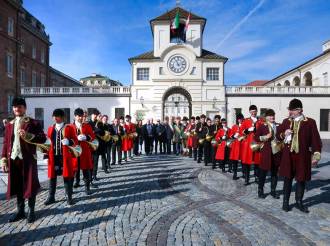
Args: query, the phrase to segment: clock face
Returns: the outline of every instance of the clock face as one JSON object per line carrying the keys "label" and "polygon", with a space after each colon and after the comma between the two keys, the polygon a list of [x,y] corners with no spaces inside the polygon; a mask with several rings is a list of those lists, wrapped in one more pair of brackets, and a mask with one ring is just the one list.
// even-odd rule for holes
{"label": "clock face", "polygon": [[187,67],[187,62],[182,56],[176,55],[172,57],[171,57],[168,63],[169,68],[172,72],[177,73],[182,73]]}

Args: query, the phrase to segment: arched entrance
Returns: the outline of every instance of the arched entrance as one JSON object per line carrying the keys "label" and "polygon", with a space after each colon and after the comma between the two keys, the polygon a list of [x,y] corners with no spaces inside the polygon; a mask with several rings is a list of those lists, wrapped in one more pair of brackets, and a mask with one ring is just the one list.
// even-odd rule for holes
{"label": "arched entrance", "polygon": [[168,89],[164,94],[162,100],[162,105],[163,105],[162,109],[162,114],[163,120],[166,116],[170,117],[175,116],[182,116],[180,117],[186,116],[190,118],[192,114],[192,110],[191,101],[192,101],[191,96],[189,92],[183,88],[178,86],[176,86]]}

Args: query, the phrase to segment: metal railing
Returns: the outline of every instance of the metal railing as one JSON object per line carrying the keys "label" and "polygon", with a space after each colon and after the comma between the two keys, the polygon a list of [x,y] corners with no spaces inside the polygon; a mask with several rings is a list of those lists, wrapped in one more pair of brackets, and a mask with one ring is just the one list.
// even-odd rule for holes
{"label": "metal railing", "polygon": [[112,87],[103,88],[81,87],[25,87],[21,88],[21,94],[24,95],[83,95],[104,94],[129,95],[130,95],[130,87],[126,86],[110,86]]}

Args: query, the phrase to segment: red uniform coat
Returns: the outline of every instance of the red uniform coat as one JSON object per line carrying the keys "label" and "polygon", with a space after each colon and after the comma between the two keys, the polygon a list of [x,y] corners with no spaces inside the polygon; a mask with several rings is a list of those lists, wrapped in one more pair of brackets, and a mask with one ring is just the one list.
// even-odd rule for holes
{"label": "red uniform coat", "polygon": [[[246,137],[241,143],[241,162],[244,164],[252,165],[253,164],[259,164],[261,156],[260,152],[253,152],[251,148],[250,149],[250,145],[254,140],[255,131],[258,129],[261,124],[263,124],[263,120],[259,119],[254,124],[252,119],[250,118],[246,118],[242,123],[241,127],[242,129],[242,133],[247,136]],[[255,127],[255,130],[252,132],[248,132],[249,127]]]}
{"label": "red uniform coat", "polygon": [[[74,158],[74,169],[76,170],[78,166],[78,158],[80,158],[80,169],[85,170],[89,170],[93,169],[92,151],[93,151],[90,146],[86,141],[78,141],[78,143],[81,147],[82,149],[82,153],[80,157],[76,158]],[[82,127],[81,131],[77,128],[75,124],[72,125],[77,135],[83,134],[87,137],[89,142],[94,140],[95,139],[95,135],[91,126],[89,123],[82,123]]]}
{"label": "red uniform coat", "polygon": [[[261,157],[259,167],[260,168],[266,171],[271,171],[271,167],[274,165],[278,167],[280,164],[281,156],[281,152],[276,153],[275,156],[272,152],[271,143],[272,138],[269,139],[265,141],[264,141],[259,137],[266,136],[269,132],[270,134],[268,123],[263,123],[265,124],[260,125],[255,134],[254,138],[256,142],[263,142],[264,145],[261,151]],[[279,124],[274,123],[276,124],[276,128],[278,129]],[[272,133],[274,134],[273,130]]]}
{"label": "red uniform coat", "polygon": [[[27,199],[37,194],[40,188],[38,176],[37,163],[36,146],[31,144],[26,143],[24,140],[20,139],[20,143],[23,159],[23,170],[22,170],[24,178],[23,185],[23,197]],[[4,158],[8,161],[8,165],[9,171],[8,176],[7,199],[17,195],[17,191],[13,184],[17,183],[15,180],[18,178],[15,172],[11,172],[11,166],[13,165],[11,159],[12,146],[14,141],[14,120],[5,126],[5,133],[3,143],[2,154],[2,158]],[[35,135],[31,141],[35,143],[43,143],[46,141],[46,137],[39,122],[39,121],[32,119],[28,117],[24,117],[21,128],[27,132]]]}
{"label": "red uniform coat", "polygon": [[[74,167],[74,160],[75,158],[68,147],[69,146],[62,146],[63,164],[63,177],[66,178],[73,178],[76,170],[76,167]],[[48,153],[48,176],[50,179],[56,177],[55,167],[54,160],[54,151],[53,142],[51,142],[51,147],[49,152]],[[74,127],[70,124],[64,126],[63,133],[63,139],[64,137],[72,141],[74,146],[78,144],[77,135]],[[55,125],[48,127],[48,138],[52,140],[52,136],[54,131],[55,131]]]}
{"label": "red uniform coat", "polygon": [[241,136],[242,136],[241,133],[239,125],[233,125],[231,129],[231,136],[229,137],[233,137],[236,133],[238,133],[238,137],[231,143],[230,150],[229,159],[232,160],[240,160],[240,147],[241,143],[237,138]]}
{"label": "red uniform coat", "polygon": [[187,147],[190,148],[197,148],[198,146],[198,139],[196,131],[193,135],[193,130],[196,130],[196,124],[192,125],[193,124],[189,123],[186,128],[185,130],[186,134],[188,132],[190,132],[190,136],[187,139]]}
{"label": "red uniform coat", "polygon": [[[322,144],[318,130],[316,125],[315,120],[305,117],[300,124],[298,135],[299,149],[299,153],[294,153],[290,152],[291,142],[289,144],[285,144],[285,146],[282,152],[282,155],[280,167],[280,176],[291,178],[295,177],[296,181],[309,181],[311,178],[311,164],[312,154],[317,153],[321,153]],[[279,140],[284,140],[285,136],[284,134],[287,129],[292,129],[293,125],[293,120],[289,118],[283,120],[282,124],[279,127],[276,135]]]}
{"label": "red uniform coat", "polygon": [[225,136],[226,136],[226,139],[228,139],[231,133],[230,134],[231,130],[230,128],[227,128],[227,132],[225,129],[221,128],[217,131],[217,132],[215,136],[215,140],[220,143],[217,147],[215,158],[217,160],[224,160],[226,155],[225,156],[226,146],[226,140],[223,140],[222,137]]}
{"label": "red uniform coat", "polygon": [[122,147],[122,151],[128,151],[132,149],[133,147],[134,139],[129,137],[128,135],[137,131],[136,130],[135,124],[131,123],[124,125],[125,133],[124,138],[123,136]]}

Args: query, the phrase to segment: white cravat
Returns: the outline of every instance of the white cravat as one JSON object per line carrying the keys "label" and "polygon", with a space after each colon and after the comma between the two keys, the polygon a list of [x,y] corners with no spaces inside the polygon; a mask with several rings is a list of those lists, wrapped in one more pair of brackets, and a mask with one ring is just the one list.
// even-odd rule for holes
{"label": "white cravat", "polygon": [[11,159],[15,160],[17,157],[22,160],[23,158],[20,143],[20,136],[18,132],[20,129],[20,122],[22,118],[23,117],[16,117],[14,125],[14,139],[11,156]]}
{"label": "white cravat", "polygon": [[254,123],[257,122],[257,118],[252,116],[251,117],[251,118]]}
{"label": "white cravat", "polygon": [[82,128],[81,127],[81,123],[80,123],[76,121],[75,120],[75,124],[78,129]]}
{"label": "white cravat", "polygon": [[64,125],[63,121],[62,123],[57,123],[56,122],[55,127],[58,132]]}
{"label": "white cravat", "polygon": [[293,119],[296,121],[299,121],[303,119],[303,117],[305,116],[301,115]]}

